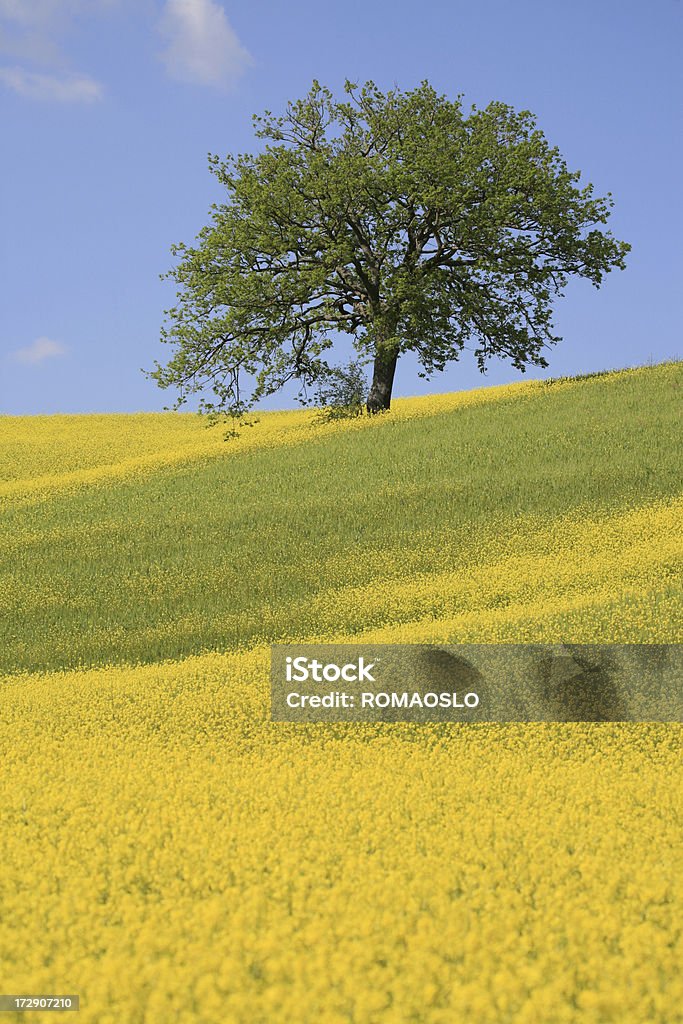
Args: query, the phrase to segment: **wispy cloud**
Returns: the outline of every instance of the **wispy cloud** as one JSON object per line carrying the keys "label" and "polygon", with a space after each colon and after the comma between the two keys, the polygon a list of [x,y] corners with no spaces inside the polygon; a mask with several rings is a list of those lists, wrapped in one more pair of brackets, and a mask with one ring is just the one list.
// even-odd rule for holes
{"label": "wispy cloud", "polygon": [[58,41],[77,15],[98,13],[118,5],[122,0],[13,0],[0,0],[0,52],[20,63],[0,67],[0,83],[23,97],[36,100],[56,100],[63,103],[93,102],[102,96],[102,86],[88,74],[71,71]]}
{"label": "wispy cloud", "polygon": [[90,102],[100,99],[102,95],[102,86],[95,80],[84,74],[68,74],[57,75],[30,71],[20,67],[0,67],[0,81],[20,95],[34,100],[51,100],[59,102]]}
{"label": "wispy cloud", "polygon": [[28,365],[38,365],[49,359],[62,356],[66,354],[67,350],[65,346],[58,342],[45,336],[41,336],[28,345],[15,351],[12,355],[15,361]]}
{"label": "wispy cloud", "polygon": [[249,65],[253,63],[252,57],[242,45],[229,23],[225,12],[221,5],[213,0],[166,0],[159,28],[166,41],[166,47],[162,55],[168,74],[177,79],[209,86],[228,86],[233,84]]}

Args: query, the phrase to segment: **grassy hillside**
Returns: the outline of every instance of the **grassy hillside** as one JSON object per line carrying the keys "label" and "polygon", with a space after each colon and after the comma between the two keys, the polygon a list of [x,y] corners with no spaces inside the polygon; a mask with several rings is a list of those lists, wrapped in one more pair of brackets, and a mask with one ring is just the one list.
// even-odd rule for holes
{"label": "grassy hillside", "polygon": [[[267,415],[236,444],[200,427],[196,418],[148,416],[131,417],[68,418],[51,437],[48,420],[0,421],[11,466],[15,444],[22,478],[5,482],[4,536],[0,542],[0,593],[9,628],[0,648],[0,670],[17,671],[118,662],[145,662],[278,639],[357,634],[367,628],[490,610],[551,594],[548,612],[561,612],[563,600],[599,586],[620,601],[625,590],[636,591],[634,572],[644,571],[649,585],[667,589],[672,526],[679,510],[669,502],[680,493],[680,399],[683,371],[679,364],[553,385],[487,390],[488,403],[429,409],[430,399],[402,402],[401,415],[347,429],[310,427],[310,414]],[[40,491],[26,464],[26,450],[42,471],[64,457],[67,473],[39,476]],[[92,476],[74,480],[76,439],[89,447],[80,454]],[[576,579],[551,582],[560,558]],[[283,419],[295,436],[273,430]],[[138,443],[147,458],[162,460],[139,464]]]}
{"label": "grassy hillside", "polygon": [[302,412],[270,414],[230,443],[191,416],[1,418],[0,663],[0,907],[7,920],[0,937],[4,992],[80,993],[82,1024],[618,1024],[683,1021],[681,829],[683,810],[679,724],[290,725],[269,722],[268,642],[284,638],[399,641],[679,641],[682,635],[680,409],[683,363],[575,380],[400,401],[389,417],[324,425]]}

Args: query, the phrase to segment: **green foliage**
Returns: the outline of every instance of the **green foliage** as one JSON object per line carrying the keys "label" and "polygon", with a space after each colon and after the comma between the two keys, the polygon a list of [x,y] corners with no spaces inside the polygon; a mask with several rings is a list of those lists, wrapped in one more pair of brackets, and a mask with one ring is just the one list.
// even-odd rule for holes
{"label": "green foliage", "polygon": [[307,98],[288,104],[285,116],[254,116],[256,136],[267,141],[261,153],[210,158],[210,169],[226,192],[226,201],[212,207],[211,222],[200,231],[194,246],[174,246],[179,262],[169,275],[178,285],[177,304],[168,311],[161,339],[175,348],[171,359],[150,373],[160,386],[180,388],[179,406],[197,392],[203,411],[227,411],[238,419],[255,403],[293,380],[306,390],[328,374],[327,354],[338,331],[351,335],[360,358],[376,360],[372,392],[380,383],[389,398],[396,359],[407,349],[416,352],[424,377],[442,369],[470,346],[482,372],[491,357],[509,359],[516,368],[547,365],[543,352],[559,340],[552,328],[552,302],[571,276],[585,277],[597,287],[613,267],[623,268],[629,246],[603,230],[613,200],[593,196],[593,185],[579,186],[580,172],[569,170],[558,149],[549,144],[530,111],[517,111],[499,101],[465,113],[461,100],[439,96],[426,81],[413,91],[381,93],[374,83],[345,83],[346,100],[338,101],[315,80]]}

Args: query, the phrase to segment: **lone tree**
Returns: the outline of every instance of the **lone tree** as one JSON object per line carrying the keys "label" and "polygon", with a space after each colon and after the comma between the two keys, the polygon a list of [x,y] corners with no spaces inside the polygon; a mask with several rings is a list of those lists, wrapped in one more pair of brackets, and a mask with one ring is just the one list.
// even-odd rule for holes
{"label": "lone tree", "polygon": [[482,373],[490,356],[507,358],[522,372],[527,365],[548,366],[542,352],[560,339],[552,334],[551,305],[571,274],[587,278],[597,287],[612,267],[622,268],[630,246],[595,226],[607,222],[612,197],[594,198],[592,185],[577,187],[581,171],[570,172],[556,147],[550,146],[532,114],[498,102],[464,113],[461,100],[442,97],[425,81],[413,91],[382,93],[371,80],[361,88],[347,80],[343,102],[315,80],[306,99],[288,103],[285,116],[253,116],[256,137],[269,140],[260,154],[209,158],[210,169],[227,192],[227,202],[212,207],[211,223],[201,230],[194,246],[173,246],[180,263],[168,274],[179,286],[176,306],[168,311],[161,339],[176,346],[172,358],[149,373],[161,387],[180,387],[176,408],[193,392],[213,391],[199,402],[203,411],[241,416],[258,400],[296,379],[300,395],[331,372],[325,357],[338,331],[352,335],[360,357],[374,366],[366,409],[371,413],[389,409],[397,359],[405,351],[416,352],[423,378],[442,370],[470,344]]}

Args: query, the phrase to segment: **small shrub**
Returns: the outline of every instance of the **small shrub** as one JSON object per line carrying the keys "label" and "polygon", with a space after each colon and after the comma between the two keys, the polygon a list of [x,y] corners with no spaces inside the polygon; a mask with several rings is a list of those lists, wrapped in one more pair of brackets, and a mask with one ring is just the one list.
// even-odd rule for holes
{"label": "small shrub", "polygon": [[352,360],[344,366],[330,368],[323,379],[319,381],[314,401],[320,412],[320,416],[325,420],[356,417],[363,414],[367,400],[368,384],[362,361]]}

